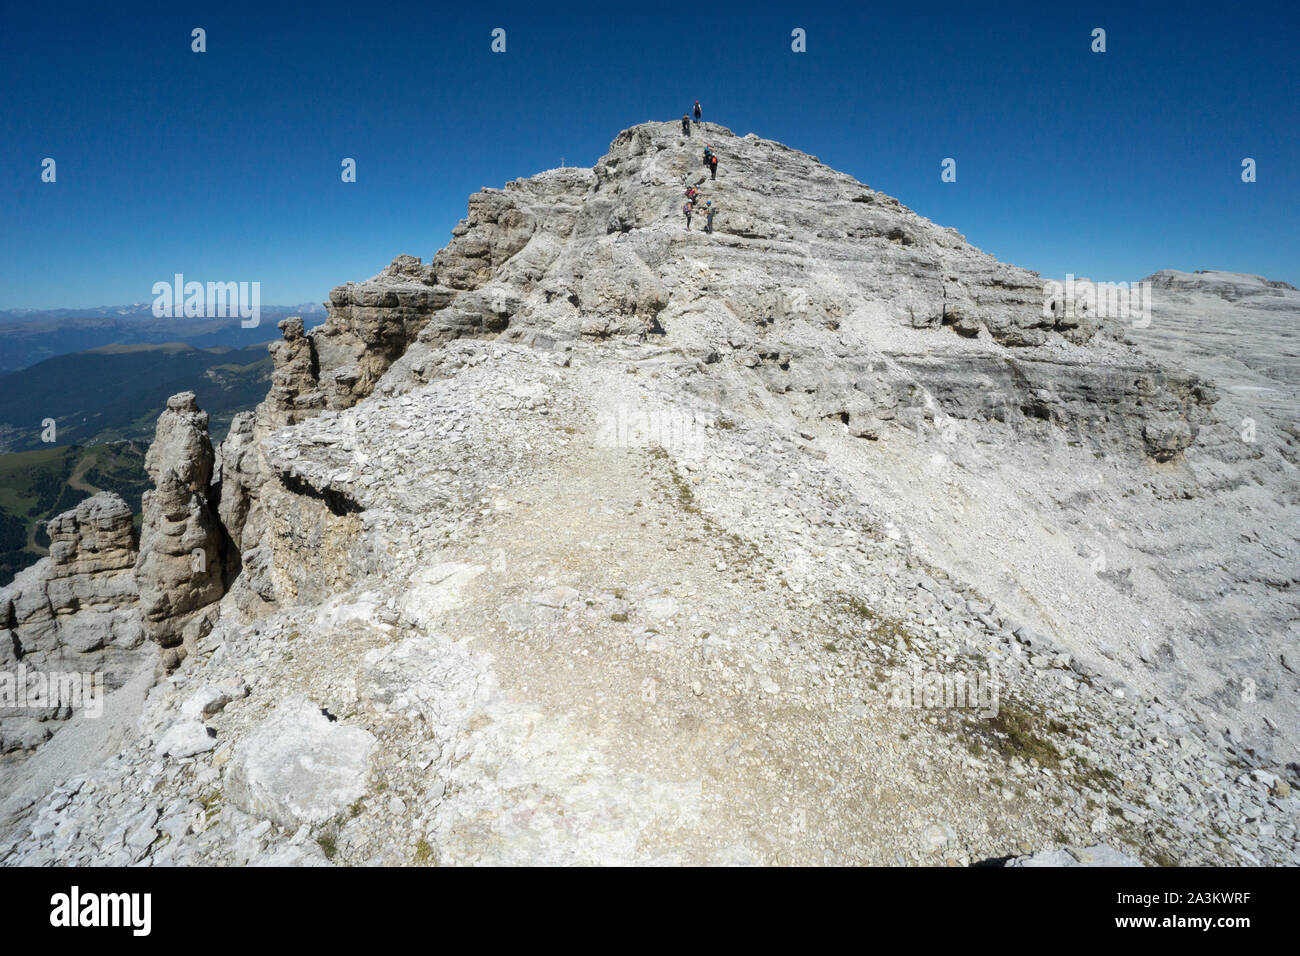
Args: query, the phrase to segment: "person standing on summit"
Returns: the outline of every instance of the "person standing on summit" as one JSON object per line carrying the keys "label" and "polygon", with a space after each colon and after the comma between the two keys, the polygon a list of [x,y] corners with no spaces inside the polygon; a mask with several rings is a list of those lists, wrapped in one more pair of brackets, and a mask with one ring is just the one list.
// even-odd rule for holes
{"label": "person standing on summit", "polygon": [[694,104],[694,109],[693,113],[694,117],[694,122],[697,124],[701,123],[702,111],[700,103],[697,99]]}

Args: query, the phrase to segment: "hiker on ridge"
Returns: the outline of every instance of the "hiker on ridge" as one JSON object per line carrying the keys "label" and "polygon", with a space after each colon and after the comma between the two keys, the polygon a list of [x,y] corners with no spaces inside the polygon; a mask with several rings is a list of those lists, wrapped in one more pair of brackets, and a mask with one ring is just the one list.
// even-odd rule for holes
{"label": "hiker on ridge", "polygon": [[688,115],[684,114],[681,121],[683,134],[687,136],[691,136],[691,126]]}
{"label": "hiker on ridge", "polygon": [[711,179],[716,181],[716,173],[718,160],[716,154],[712,154],[709,159],[709,166],[711,173]]}
{"label": "hiker on ridge", "polygon": [[697,124],[701,123],[702,111],[700,103],[698,99],[695,101],[693,114],[695,123]]}

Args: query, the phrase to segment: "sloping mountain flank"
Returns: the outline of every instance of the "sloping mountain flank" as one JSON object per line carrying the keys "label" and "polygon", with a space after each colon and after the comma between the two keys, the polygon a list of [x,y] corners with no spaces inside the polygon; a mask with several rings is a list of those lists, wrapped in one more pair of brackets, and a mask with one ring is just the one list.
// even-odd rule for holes
{"label": "sloping mountain flank", "polygon": [[[159,421],[138,543],[115,531],[113,628],[89,654],[119,662],[102,718],[53,713],[49,740],[27,721],[0,784],[0,862],[169,864],[972,863],[1015,857],[1178,864],[1297,863],[1297,494],[1294,376],[1247,344],[1258,327],[1289,348],[1300,293],[1267,281],[1154,281],[1152,320],[1133,323],[1064,305],[1037,274],[1001,263],[886,196],[792,148],[706,123],[686,138],[676,123],[645,123],[620,133],[594,169],[555,169],[472,195],[467,216],[429,262],[402,255],[375,278],[334,288],[322,327],[284,320],[268,397],[213,450],[193,394],[174,395]],[[55,583],[69,572],[51,556],[0,592],[0,615],[19,660],[34,626],[56,657],[81,614]],[[1225,307],[1269,319],[1243,327],[1240,364],[1211,357],[1204,326]],[[121,509],[107,500],[87,509],[73,529]],[[689,230],[681,208],[690,186],[700,194]],[[716,181],[701,164],[706,142],[720,156]],[[134,673],[141,640],[154,654]],[[103,657],[115,639],[132,653]]]}

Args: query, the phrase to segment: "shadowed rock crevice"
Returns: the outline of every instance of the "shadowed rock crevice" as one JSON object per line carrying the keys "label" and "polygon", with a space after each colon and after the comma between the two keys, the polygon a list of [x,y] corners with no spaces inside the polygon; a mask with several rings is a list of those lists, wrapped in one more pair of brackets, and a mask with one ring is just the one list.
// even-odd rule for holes
{"label": "shadowed rock crevice", "polygon": [[362,506],[340,490],[328,487],[318,488],[310,484],[300,476],[289,474],[282,474],[280,479],[285,488],[290,492],[323,502],[332,514],[339,517],[360,513],[364,510]]}

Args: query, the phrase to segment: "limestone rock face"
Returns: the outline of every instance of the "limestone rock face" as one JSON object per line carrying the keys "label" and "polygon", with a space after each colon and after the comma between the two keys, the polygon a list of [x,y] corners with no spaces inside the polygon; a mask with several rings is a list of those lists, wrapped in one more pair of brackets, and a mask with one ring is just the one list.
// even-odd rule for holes
{"label": "limestone rock face", "polygon": [[[282,421],[355,404],[395,365],[389,385],[430,380],[430,352],[458,337],[497,337],[545,345],[580,339],[663,340],[706,363],[734,364],[751,370],[767,390],[791,396],[802,415],[846,417],[861,437],[879,437],[882,422],[934,414],[921,398],[925,392],[944,392],[942,411],[959,418],[984,417],[996,402],[996,420],[1046,420],[1069,427],[1078,410],[1031,380],[1065,376],[1088,403],[1114,408],[1101,442],[1118,441],[1158,462],[1175,461],[1192,441],[1214,393],[1151,368],[1120,369],[1126,359],[1113,340],[1124,331],[1117,321],[1054,307],[1043,279],[972,248],[961,235],[918,216],[896,200],[783,145],[704,123],[702,137],[683,138],[674,124],[647,123],[622,132],[592,170],[555,169],[471,196],[468,215],[429,265],[405,255],[369,281],[339,287],[331,294],[330,319],[310,335],[318,365],[314,389],[288,343],[276,353],[277,378],[293,378],[310,403],[277,399]],[[893,349],[891,326],[973,341],[971,349],[938,341],[902,375],[884,359]],[[683,189],[693,184],[718,211],[713,234],[685,230],[679,211]],[[708,179],[694,150],[705,140],[723,157],[717,181]],[[1085,357],[1067,351],[1090,343],[1099,346]],[[997,345],[1023,353],[1022,361],[1000,354]],[[1115,387],[1132,370],[1139,385]],[[988,375],[1003,381],[990,393]]]}
{"label": "limestone rock face", "polygon": [[[898,417],[898,391],[936,386],[948,394],[945,410],[959,417],[981,414],[993,398],[980,386],[990,349],[948,349],[942,362],[914,368],[905,381],[862,361],[870,349],[857,332],[865,319],[996,343],[1057,361],[1062,348],[1119,334],[1101,317],[1048,307],[1044,281],[1034,273],[998,262],[889,197],[786,146],[704,123],[702,137],[684,138],[675,124],[648,123],[622,132],[593,170],[552,170],[471,196],[468,214],[429,265],[405,255],[369,281],[337,287],[330,295],[329,320],[306,337],[294,326],[275,348],[276,380],[263,419],[282,425],[330,408],[345,409],[370,393],[392,365],[400,375],[427,380],[429,351],[455,338],[494,336],[546,344],[582,337],[646,339],[672,327],[672,342],[707,361],[728,360],[755,371],[769,390],[808,396],[810,415],[848,415],[863,438],[879,435],[879,423]],[[1165,383],[1161,374],[1137,369],[1157,400],[1135,404],[1124,392],[1111,397],[1136,424],[1122,429],[1126,442],[1158,461],[1174,460],[1193,439],[1210,392]],[[998,414],[1064,421],[1071,413],[1032,391],[1011,368]],[[678,209],[689,184],[719,211],[712,235],[684,231]],[[1088,394],[1108,391],[1105,369],[1090,377],[1094,358],[1066,362],[1066,370]],[[705,140],[723,157],[718,180],[709,180],[694,151]],[[830,350],[846,359],[830,369],[822,357]]]}
{"label": "limestone rock face", "polygon": [[156,484],[161,481],[164,471],[171,471],[182,484],[205,494],[211,481],[214,456],[207,429],[208,417],[198,406],[194,392],[182,392],[169,398],[156,426],[154,440],[145,456],[145,470]]}
{"label": "limestone rock face", "polygon": [[324,406],[324,397],[317,388],[318,362],[312,339],[305,334],[302,319],[298,317],[289,317],[277,324],[283,335],[282,341],[270,344],[274,367],[271,388],[264,403],[267,420],[277,425],[290,424],[317,411]]}
{"label": "limestone rock face", "polygon": [[[110,644],[134,646],[141,637],[139,621],[132,612],[137,593],[130,572],[137,554],[130,508],[118,495],[101,492],[47,523],[51,541],[50,556],[18,576],[0,595],[0,623],[11,629],[18,657],[55,654],[62,647],[86,654]],[[0,648],[7,648],[11,641],[3,641]]]}
{"label": "limestone rock face", "polygon": [[376,278],[362,285],[350,284],[332,290],[329,303],[330,319],[312,335],[322,368],[319,386],[329,407],[348,407],[369,393],[374,384],[426,324],[433,312],[450,302],[451,294],[437,290],[417,267],[400,259]]}
{"label": "limestone rock face", "polygon": [[144,494],[142,502],[143,520],[135,572],[145,630],[151,640],[172,653],[164,655],[164,666],[171,666],[184,654],[175,650],[187,636],[193,637],[211,622],[201,612],[223,594],[223,534],[209,495],[215,457],[207,432],[207,414],[199,409],[192,391],[172,396],[158,422],[154,441],[146,456],[145,467],[156,486]]}
{"label": "limestone rock face", "polygon": [[132,565],[136,548],[132,524],[133,516],[129,506],[116,493],[104,492],[86,499],[74,508],[52,519],[47,526],[50,543],[51,578],[66,580],[81,576],[120,571]]}
{"label": "limestone rock face", "polygon": [[[102,674],[105,691],[117,687],[143,653],[144,633],[136,605],[137,592],[132,570],[137,553],[131,509],[118,495],[104,491],[50,520],[47,527],[51,542],[49,556],[18,575],[12,583],[0,591],[0,669],[12,672],[20,663],[31,674]],[[29,749],[48,737],[57,721],[72,712],[65,702],[52,702],[36,707],[0,708],[0,752]]]}
{"label": "limestone rock face", "polygon": [[[285,341],[272,348],[276,368],[273,383],[286,383],[267,397],[268,419],[277,414],[282,421],[295,420],[323,408],[347,408],[369,394],[388,368],[419,338],[435,344],[465,335],[490,335],[503,331],[522,302],[507,285],[477,294],[505,264],[530,245],[533,253],[519,261],[519,267],[539,273],[562,248],[557,239],[566,238],[593,178],[589,170],[563,170],[513,183],[504,190],[484,190],[470,198],[468,217],[453,231],[453,241],[426,266],[418,258],[403,254],[372,280],[335,287],[327,304],[329,319],[298,344],[301,328],[285,328]],[[311,360],[302,357],[310,349]]]}
{"label": "limestone rock face", "polygon": [[[1300,294],[1277,283],[1211,274],[1160,279],[1147,326],[1060,307],[1036,274],[1001,263],[888,197],[794,149],[705,123],[688,140],[675,124],[649,123],[621,132],[592,170],[556,169],[473,195],[466,218],[430,262],[403,255],[375,278],[335,289],[321,329],[283,323],[271,393],[254,414],[239,416],[213,459],[193,400],[179,395],[160,421],[138,568],[151,632],[187,647],[185,663],[152,690],[118,759],[97,766],[6,829],[0,803],[0,863],[236,864],[316,861],[315,846],[340,864],[972,864],[1046,851],[1020,865],[1127,862],[1204,864],[1299,863],[1300,686],[1293,625],[1300,615],[1296,329]],[[227,592],[183,567],[189,549],[218,539]],[[688,184],[719,208],[712,234],[686,226],[679,209]],[[717,181],[705,178],[698,151],[708,142],[721,157]],[[193,806],[211,806],[219,779],[224,798],[194,834]],[[151,808],[113,803],[121,794],[148,794]]]}
{"label": "limestone rock face", "polygon": [[215,478],[218,517],[230,544],[226,553],[225,580],[236,604],[244,610],[253,613],[276,598],[276,586],[270,562],[270,550],[261,542],[266,530],[267,512],[284,493],[279,480],[266,461],[261,442],[279,426],[271,397],[254,412],[235,415],[225,440],[217,451]]}

